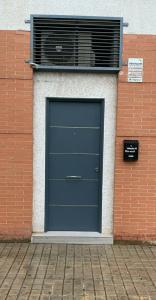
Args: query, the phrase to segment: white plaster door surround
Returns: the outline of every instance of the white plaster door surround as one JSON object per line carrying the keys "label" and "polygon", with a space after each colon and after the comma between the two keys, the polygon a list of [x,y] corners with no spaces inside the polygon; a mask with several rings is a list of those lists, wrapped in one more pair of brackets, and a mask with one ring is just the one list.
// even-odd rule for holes
{"label": "white plaster door surround", "polygon": [[86,73],[41,73],[34,73],[34,114],[33,151],[33,233],[44,233],[45,213],[45,136],[46,128],[45,130],[46,118],[46,97],[82,98],[98,98],[105,99],[104,128],[103,171],[102,198],[102,236],[112,236],[112,226],[113,206],[114,184],[114,168],[115,146],[115,128],[116,106],[116,90],[117,76],[113,75]]}

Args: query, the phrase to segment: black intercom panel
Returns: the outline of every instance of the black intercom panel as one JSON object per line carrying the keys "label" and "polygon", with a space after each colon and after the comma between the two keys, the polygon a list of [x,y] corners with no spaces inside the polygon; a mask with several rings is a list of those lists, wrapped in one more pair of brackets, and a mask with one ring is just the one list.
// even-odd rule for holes
{"label": "black intercom panel", "polygon": [[129,161],[129,162],[133,161],[137,161],[138,160],[138,156],[139,144],[138,140],[124,140],[123,143],[123,157],[124,161]]}

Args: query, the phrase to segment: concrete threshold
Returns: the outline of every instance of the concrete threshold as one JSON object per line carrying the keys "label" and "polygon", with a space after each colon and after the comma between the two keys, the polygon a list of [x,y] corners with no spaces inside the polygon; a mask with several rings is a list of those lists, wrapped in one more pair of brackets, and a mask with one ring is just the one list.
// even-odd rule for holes
{"label": "concrete threshold", "polygon": [[62,231],[47,231],[49,232],[39,233],[33,233],[31,238],[31,242],[34,243],[56,243],[75,244],[113,244],[113,236],[104,236],[103,234],[96,232],[82,232]]}

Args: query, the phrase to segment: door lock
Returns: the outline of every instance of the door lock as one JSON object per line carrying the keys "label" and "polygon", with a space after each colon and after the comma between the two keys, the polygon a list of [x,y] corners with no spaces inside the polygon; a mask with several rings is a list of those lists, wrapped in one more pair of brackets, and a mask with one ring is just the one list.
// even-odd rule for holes
{"label": "door lock", "polygon": [[99,173],[99,168],[97,167],[94,169],[96,173]]}

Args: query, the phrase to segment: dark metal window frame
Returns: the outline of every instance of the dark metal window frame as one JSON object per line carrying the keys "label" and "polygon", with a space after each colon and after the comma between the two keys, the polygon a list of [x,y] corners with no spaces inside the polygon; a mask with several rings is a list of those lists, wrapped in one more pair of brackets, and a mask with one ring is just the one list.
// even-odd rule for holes
{"label": "dark metal window frame", "polygon": [[[31,47],[31,54],[30,63],[35,70],[46,71],[68,71],[75,72],[73,71],[80,72],[99,72],[112,73],[116,73],[120,71],[122,64],[122,56],[123,36],[123,17],[110,17],[88,16],[84,16],[56,15],[39,15],[34,14],[30,16],[31,28],[31,39],[30,43]],[[119,67],[91,67],[71,66],[48,66],[36,64],[34,62],[34,50],[33,52],[34,46],[33,25],[34,18],[41,18],[56,19],[79,20],[98,20],[96,21],[103,20],[115,20],[120,21],[120,44],[119,49],[120,47],[119,58]]]}

